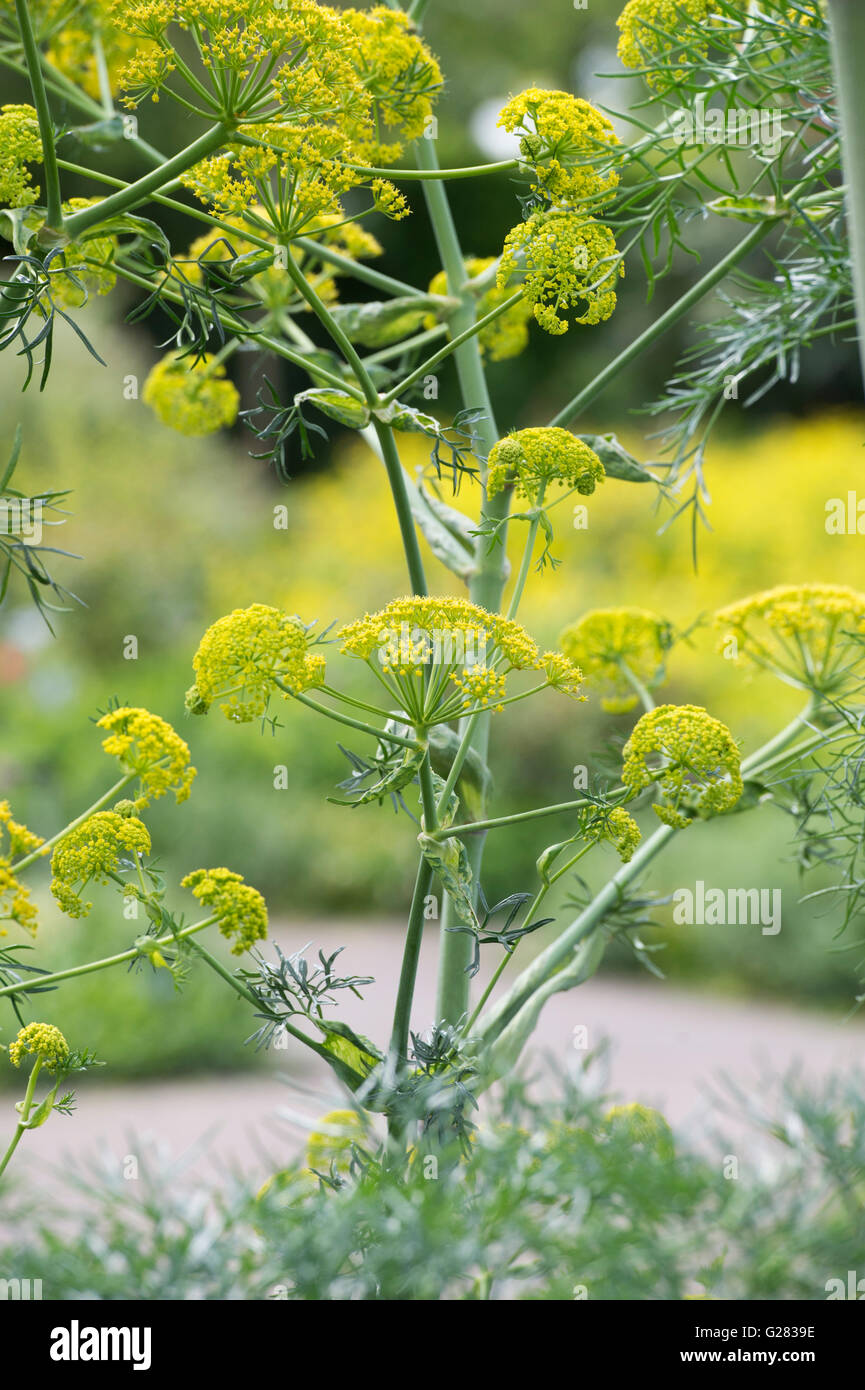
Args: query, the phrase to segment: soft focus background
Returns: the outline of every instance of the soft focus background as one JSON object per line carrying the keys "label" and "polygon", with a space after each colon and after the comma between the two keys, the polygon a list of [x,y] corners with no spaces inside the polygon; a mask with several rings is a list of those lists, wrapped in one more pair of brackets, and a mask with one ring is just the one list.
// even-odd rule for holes
{"label": "soft focus background", "polygon": [[[57,619],[55,637],[18,593],[0,615],[0,792],[29,825],[50,836],[114,780],[92,722],[112,697],[159,712],[188,738],[199,773],[190,802],[179,808],[158,803],[149,817],[155,849],[170,884],[197,865],[228,864],[265,892],[274,920],[332,950],[356,932],[396,962],[401,943],[395,921],[407,905],[414,865],[412,827],[386,807],[342,808],[326,802],[348,770],[329,724],[298,708],[280,707],[275,733],[183,716],[192,656],[205,626],[233,607],[269,602],[325,624],[345,621],[405,590],[404,572],[383,471],[363,443],[337,432],[312,464],[292,459],[295,477],[287,488],[248,453],[256,444],[240,425],[230,436],[190,441],[163,428],[140,400],[126,400],[130,376],[142,384],[168,331],[165,322],[122,327],[125,289],[86,309],[87,331],[109,366],[101,367],[66,333],[45,395],[19,393],[22,365],[7,353],[0,362],[3,442],[23,424],[22,489],[70,488],[69,519],[54,539],[81,559],[56,561],[55,573],[82,601]],[[808,579],[862,585],[861,539],[825,534],[825,501],[846,495],[862,465],[862,424],[854,353],[824,344],[805,363],[796,388],[782,387],[747,414],[734,402],[709,455],[712,530],[701,533],[695,572],[686,522],[658,534],[666,519],[649,488],[610,482],[591,500],[589,531],[573,531],[566,508],[558,509],[557,568],[533,579],[521,617],[539,641],[552,646],[563,624],[595,605],[640,603],[682,626],[760,587]],[[783,889],[784,929],[770,938],[754,927],[673,927],[669,905],[658,906],[647,939],[664,946],[655,959],[670,981],[709,996],[737,995],[761,1011],[769,998],[842,1019],[860,988],[857,952],[836,950],[837,917],[798,901],[803,890],[787,857],[787,827],[778,812],[762,811],[710,827],[694,826],[666,855],[646,886],[664,894],[702,878],[710,885]],[[508,95],[530,84],[565,87],[621,110],[631,85],[590,76],[615,70],[615,1],[593,0],[589,9],[435,0],[427,31],[450,82],[440,108],[440,159],[453,166],[506,155],[494,118]],[[75,1043],[95,1047],[111,1079],[252,1066],[257,1060],[221,987],[195,973],[180,998],[164,972],[107,973],[71,983],[51,1000],[51,1017]],[[605,747],[626,737],[632,721],[551,695],[496,718],[494,814],[570,798],[575,764],[607,769]],[[543,422],[676,295],[694,267],[683,263],[647,307],[639,262],[633,263],[612,322],[552,340],[533,328],[529,352],[489,370],[501,430]],[[796,695],[762,676],[748,683],[715,653],[711,631],[700,627],[673,657],[668,699],[706,704],[751,749],[796,711]],[[580,423],[585,430],[615,431],[639,458],[652,460],[655,423],[636,412],[659,390],[692,330],[687,322],[619,380]],[[56,917],[42,881],[39,963],[55,968],[124,948],[138,928],[122,919],[117,897],[96,889],[93,915],[78,925]],[[509,179],[454,183],[453,205],[467,253],[495,254],[520,211]],[[483,883],[489,900],[533,887],[536,855],[564,832],[559,820],[490,837]],[[419,198],[411,222],[375,228],[388,249],[383,268],[421,284],[438,269]],[[179,143],[166,102],[141,127],[157,145]],[[261,364],[244,359],[238,378],[252,406]],[[364,676],[333,653],[333,666],[360,690]],[[406,463],[423,462],[423,443],[403,435]],[[269,362],[267,370],[287,392],[304,384]],[[451,372],[442,376],[442,409],[456,408]],[[624,952],[612,954],[604,972],[636,970]],[[432,586],[451,588],[450,577],[428,556]],[[714,257],[713,226],[701,233],[707,263]],[[277,505],[289,508],[288,530],[273,527]],[[274,789],[274,769],[288,767],[288,790]],[[138,638],[137,660],[123,659],[128,636]]]}

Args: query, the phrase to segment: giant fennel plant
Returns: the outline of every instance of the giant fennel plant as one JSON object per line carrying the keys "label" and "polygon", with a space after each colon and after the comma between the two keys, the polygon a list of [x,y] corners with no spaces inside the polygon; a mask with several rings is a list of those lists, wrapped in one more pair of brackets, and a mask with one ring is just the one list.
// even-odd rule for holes
{"label": "giant fennel plant", "polygon": [[[618,21],[622,73],[643,92],[619,118],[570,93],[531,87],[508,100],[498,124],[515,138],[515,158],[469,168],[440,169],[434,136],[443,75],[420,30],[427,4],[338,10],[311,0],[2,0],[0,64],[28,79],[32,101],[0,110],[0,198],[11,251],[0,307],[0,342],[46,381],[57,320],[69,323],[96,358],[76,315],[86,300],[126,283],[138,318],[157,307],[173,322],[171,349],[151,370],[143,398],[169,428],[203,436],[235,423],[241,399],[228,371],[236,354],[253,355],[261,391],[245,420],[280,473],[333,425],[359,431],[385,467],[406,562],[406,588],[377,612],[360,612],[354,594],[329,628],[262,602],[220,617],[201,637],[186,703],[190,716],[279,725],[277,717],[330,719],[353,744],[344,801],[372,819],[383,802],[399,809],[393,834],[415,843],[417,868],[389,1037],[365,1039],[337,1017],[340,995],[370,982],[338,973],[338,949],[312,958],[266,953],[267,911],[261,895],[228,866],[193,867],[180,885],[201,907],[192,923],[151,862],[148,805],[162,795],[187,800],[195,777],[186,740],[152,712],[113,705],[99,720],[105,754],[118,762],[119,779],[73,822],[42,840],[0,803],[0,918],[33,935],[37,914],[23,875],[51,856],[51,892],[66,915],[86,916],[90,889],[106,885],[143,908],[147,928],[116,955],[57,972],[33,965],[13,941],[0,954],[0,996],[21,1025],[8,1059],[30,1075],[6,1163],[23,1134],[72,1102],[62,1082],[90,1062],[43,1019],[53,985],[131,962],[181,975],[198,960],[247,1003],[260,1044],[289,1039],[327,1063],[351,1102],[350,1147],[359,1161],[397,1165],[420,1146],[467,1143],[476,1094],[514,1067],[547,999],[597,972],[611,937],[637,935],[640,875],[689,825],[775,802],[793,818],[802,862],[834,865],[849,920],[862,906],[861,704],[865,595],[811,580],[736,601],[716,616],[722,654],[802,690],[802,712],[763,747],[744,751],[734,731],[699,704],[655,704],[680,634],[660,615],[637,606],[588,611],[581,595],[555,650],[543,650],[519,622],[521,599],[534,574],[549,584],[558,518],[587,526],[596,489],[633,487],[697,526],[706,509],[705,442],[726,401],[794,375],[801,352],[826,336],[855,329],[861,267],[847,256],[847,218],[856,242],[864,233],[858,84],[850,57],[865,20],[847,0],[628,0]],[[699,230],[714,218],[729,248],[548,421],[502,431],[488,390],[498,362],[524,352],[534,333],[595,335],[599,359],[624,269],[654,284],[699,247]],[[576,730],[587,697],[631,721],[618,778],[596,779],[571,801],[512,814],[494,803],[489,754],[514,702],[571,700]],[[613,437],[575,433],[576,422],[615,377],[719,286],[712,314],[651,411],[665,412],[665,462],[646,467]],[[448,182],[506,172],[515,181],[515,225],[500,244],[464,251],[449,208]],[[382,254],[374,222],[408,216],[404,189],[419,182],[442,265],[428,286],[399,281],[371,264]],[[490,906],[481,888],[484,841],[500,828],[548,821],[559,836],[537,858],[537,885]],[[521,941],[552,920],[542,914],[552,888],[584,859],[613,851],[621,862],[603,886],[533,954]],[[439,933],[439,986],[434,1018],[413,1019],[413,999],[423,930]],[[190,143],[163,153],[145,139],[150,102],[174,103]],[[92,166],[86,151],[122,139],[142,172],[129,182]],[[439,373],[455,365],[462,406],[450,420],[432,413]],[[266,374],[275,357],[304,371],[310,384],[287,400]],[[9,566],[31,575],[50,585],[37,551],[20,540],[8,545]],[[427,437],[430,464],[417,475],[405,469],[399,443],[406,433]],[[452,593],[428,592],[421,540],[454,576]],[[201,943],[205,930],[220,931],[242,962],[232,972]],[[483,952],[498,957],[484,991],[472,989]],[[523,542],[513,578],[505,556],[509,529]],[[71,175],[93,187],[90,197],[63,197]],[[186,242],[170,241],[164,224],[187,227]]]}

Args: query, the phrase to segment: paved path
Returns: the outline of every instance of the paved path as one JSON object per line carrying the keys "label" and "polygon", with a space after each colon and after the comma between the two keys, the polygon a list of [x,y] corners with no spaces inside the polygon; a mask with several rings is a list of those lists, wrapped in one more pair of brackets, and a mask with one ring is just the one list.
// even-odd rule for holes
{"label": "paved path", "polygon": [[[603,976],[568,994],[555,995],[547,1004],[532,1052],[536,1072],[543,1073],[545,1053],[564,1066],[581,1055],[579,1029],[585,1029],[589,1048],[611,1039],[610,1084],[624,1098],[659,1106],[673,1123],[687,1122],[697,1140],[712,1118],[705,1087],[723,1071],[745,1089],[760,1091],[767,1073],[778,1074],[797,1062],[813,1078],[856,1065],[865,1066],[865,1020],[844,1023],[841,1015],[802,1013],[773,1003],[730,1001],[675,988],[651,978],[632,980]],[[30,1158],[60,1166],[101,1149],[112,1165],[141,1148],[140,1138],[149,1137],[177,1154],[192,1149],[208,1133],[208,1149],[190,1157],[202,1179],[236,1163],[255,1176],[267,1174],[297,1151],[305,1133],[296,1116],[314,1118],[328,1108],[329,1078],[294,1050],[271,1053],[273,1072],[120,1086],[79,1086],[79,1109],[71,1119],[57,1118],[25,1139]],[[363,1001],[349,1000],[343,1015],[358,1030],[383,1040],[398,969],[400,935],[395,929],[365,923],[327,921],[283,928],[276,936],[285,951],[295,950],[310,942],[331,949],[344,940],[348,944],[339,961],[345,972],[376,975]],[[435,945],[432,931],[422,953],[415,1024],[422,1028],[433,1015]]]}

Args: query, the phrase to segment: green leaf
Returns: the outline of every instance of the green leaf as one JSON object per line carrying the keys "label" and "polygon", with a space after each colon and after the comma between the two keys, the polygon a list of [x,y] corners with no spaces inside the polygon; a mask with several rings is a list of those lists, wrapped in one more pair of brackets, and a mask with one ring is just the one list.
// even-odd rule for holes
{"label": "green leaf", "polygon": [[442,840],[435,839],[425,831],[418,835],[418,842],[425,859],[438,876],[444,889],[452,900],[458,921],[476,931],[481,929],[474,906],[472,888],[472,872],[465,845],[460,839],[453,837]]}
{"label": "green leaf", "polygon": [[295,406],[308,402],[330,418],[353,429],[361,429],[370,423],[370,410],[365,404],[349,394],[332,388],[311,388],[296,395],[294,399]]}
{"label": "green leaf", "polygon": [[658,483],[659,479],[628,453],[613,434],[605,435],[583,435],[577,436],[598,455],[608,476],[621,480],[640,483],[651,482]]}
{"label": "green leaf", "polygon": [[718,215],[750,223],[757,223],[766,219],[775,220],[787,213],[786,205],[773,196],[725,196],[707,202],[707,208]]}
{"label": "green leaf", "polygon": [[330,308],[331,315],[352,342],[368,348],[386,347],[418,331],[430,313],[433,302],[426,297],[404,296],[388,300],[340,305]]}
{"label": "green leaf", "polygon": [[421,531],[436,558],[457,577],[467,583],[475,569],[475,563],[473,546],[468,534],[468,529],[472,524],[467,517],[435,499],[424,489],[413,484],[407,479],[408,500],[414,521]]}

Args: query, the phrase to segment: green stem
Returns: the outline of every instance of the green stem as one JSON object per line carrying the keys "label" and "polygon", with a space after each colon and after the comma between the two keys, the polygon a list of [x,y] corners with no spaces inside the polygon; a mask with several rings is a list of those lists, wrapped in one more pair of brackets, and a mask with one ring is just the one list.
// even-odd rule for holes
{"label": "green stem", "polygon": [[396,1066],[400,1067],[406,1064],[410,1029],[410,1021],[423,933],[425,905],[432,881],[432,869],[426,860],[422,859],[418,868],[410,911],[394,1013],[390,1052]]}
{"label": "green stem", "polygon": [[12,866],[12,872],[17,875],[36,861],[45,857],[61,838],[84,822],[91,816],[101,810],[135,779],[137,773],[129,773],[122,778],[100,797],[96,802],[43,844]]}
{"label": "green stem", "polygon": [[854,290],[859,329],[858,334],[861,370],[865,379],[865,85],[862,74],[862,62],[865,55],[865,7],[860,0],[829,0],[830,28],[840,119],[843,170],[849,189],[847,196],[847,214],[849,222]]}
{"label": "green stem", "polygon": [[601,394],[620,372],[664,334],[685,314],[704,297],[753,249],[760,244],[781,219],[777,218],[763,221],[752,229],[745,238],[671,306],[668,310],[636,338],[567,404],[550,421],[550,427],[567,426]]}
{"label": "green stem", "polygon": [[412,169],[398,168],[379,168],[348,163],[346,167],[369,176],[380,176],[394,181],[405,180],[414,180],[425,181],[470,178],[490,174],[510,172],[519,168],[519,160],[509,159],[482,165],[445,169],[426,167]]}
{"label": "green stem", "polygon": [[278,678],[274,684],[285,693],[311,709],[332,719],[337,722],[374,737],[382,742],[391,742],[418,752],[422,746],[415,740],[382,730],[346,715],[341,714],[314,700],[302,693],[293,691],[282,683]]}
{"label": "green stem", "polygon": [[[578,945],[599,926],[607,912],[619,902],[624,891],[680,831],[668,825],[662,825],[638,847],[630,861],[621,865],[592,901],[551,945],[541,952],[517,978],[505,996],[480,1021],[479,1036],[486,1045],[495,1040],[535,991],[558,969],[566,963]],[[743,772],[757,773],[763,769],[767,758],[777,757],[782,742],[790,743],[811,714],[810,703],[802,713],[742,764]]]}
{"label": "green stem", "polygon": [[34,35],[26,0],[15,0],[16,11],[34,104],[37,112],[42,146],[46,191],[46,222],[48,227],[59,231],[62,225],[62,214],[60,184],[54,136],[54,126],[49,107],[42,68],[41,57]]}
{"label": "green stem", "polygon": [[0,1178],[3,1175],[27,1127],[27,1122],[34,1098],[36,1083],[42,1064],[41,1058],[37,1057],[29,1077],[26,1092],[15,1133],[9,1146],[0,1163]]}
{"label": "green stem", "polygon": [[75,240],[91,227],[118,215],[147,201],[152,195],[171,183],[180,175],[224,144],[229,131],[224,124],[220,122],[161,166],[92,207],[80,211],[65,220],[64,228],[71,241]]}
{"label": "green stem", "polygon": [[397,297],[408,295],[415,297],[424,295],[414,285],[384,274],[360,262],[353,260],[323,243],[307,237],[300,236],[292,239],[292,243],[306,252],[356,278]]}
{"label": "green stem", "polygon": [[[450,317],[450,326],[458,342],[453,351],[464,407],[478,407],[485,413],[475,426],[480,451],[487,455],[498,438],[498,433],[476,336],[471,331],[475,323],[475,302],[468,285],[464,256],[456,233],[445,186],[441,181],[429,181],[422,186],[449,293],[461,299],[461,307]],[[452,902],[446,897],[442,910],[436,1020],[455,1024],[467,1014],[469,998],[469,967],[473,945],[470,935],[448,929],[455,924]],[[492,612],[499,612],[506,575],[505,558],[505,524],[509,503],[505,491],[488,500],[484,489],[481,518],[501,525],[499,546],[490,548],[482,536],[475,541],[475,567],[469,590],[472,601]],[[469,738],[468,750],[477,754],[482,764],[486,762],[489,740],[490,714],[479,717]],[[432,140],[416,141],[417,165],[432,171],[439,166]],[[466,850],[475,884],[479,881],[484,839],[481,833],[473,838]],[[465,735],[468,720],[462,722],[461,732]]]}
{"label": "green stem", "polygon": [[492,830],[581,809],[590,804],[585,798],[535,809],[501,817],[457,824],[435,833],[436,838],[442,838]]}
{"label": "green stem", "polygon": [[372,424],[377,436],[395,507],[413,593],[420,596],[426,595],[428,591],[416,528],[405,483],[405,476],[392,428],[373,416]]}
{"label": "green stem", "polygon": [[[137,946],[112,956],[50,974],[38,975],[18,983],[14,983],[0,988],[0,997],[44,989],[66,980],[80,977],[140,958],[147,959],[148,952],[140,950]],[[156,948],[169,947],[179,940],[185,939],[211,925],[218,919],[210,917],[175,933],[155,938],[153,943]]]}
{"label": "green stem", "polygon": [[[495,321],[522,299],[524,291],[518,290],[479,319],[472,316],[471,322],[438,351],[414,369],[382,398],[386,403],[396,399],[418,378],[427,374],[435,367],[452,355],[458,354],[458,350],[465,344],[476,338],[478,333],[486,326]],[[452,324],[457,317],[458,310],[451,317]],[[473,294],[470,302],[475,303]]]}

